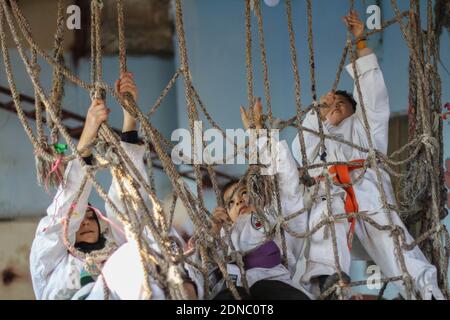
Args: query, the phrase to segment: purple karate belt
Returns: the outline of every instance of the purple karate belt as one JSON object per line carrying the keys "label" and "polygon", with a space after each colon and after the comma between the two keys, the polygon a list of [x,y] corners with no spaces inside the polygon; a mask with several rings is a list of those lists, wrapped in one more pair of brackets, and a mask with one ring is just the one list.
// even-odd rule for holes
{"label": "purple karate belt", "polygon": [[274,241],[268,241],[253,251],[252,251],[244,256],[243,259],[245,270],[248,270],[254,268],[272,268],[280,264],[281,264],[281,255],[280,251],[278,247]]}

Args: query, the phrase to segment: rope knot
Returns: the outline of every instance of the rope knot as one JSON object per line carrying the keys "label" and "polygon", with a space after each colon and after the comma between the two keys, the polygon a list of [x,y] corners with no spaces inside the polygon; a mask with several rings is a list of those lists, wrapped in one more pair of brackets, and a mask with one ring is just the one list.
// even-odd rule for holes
{"label": "rope knot", "polygon": [[40,73],[41,71],[41,67],[40,65],[36,63],[33,67],[32,69],[33,71],[36,75]]}
{"label": "rope knot", "polygon": [[279,226],[283,225],[285,221],[285,218],[281,215],[277,215],[277,219],[275,220],[277,220],[276,224]]}
{"label": "rope knot", "polygon": [[104,100],[106,97],[106,92],[102,87],[101,89],[100,85],[95,85],[90,91],[90,96],[91,100],[98,99]]}
{"label": "rope knot", "polygon": [[435,137],[430,136],[432,135],[427,134],[423,134],[420,139],[420,141],[426,148],[430,149],[430,150],[433,155],[438,148],[438,143]]}
{"label": "rope knot", "polygon": [[174,263],[178,263],[182,261],[183,258],[183,254],[182,245],[177,237],[169,236],[166,243],[167,247],[171,254]]}
{"label": "rope knot", "polygon": [[38,144],[34,150],[34,153],[36,157],[43,157],[47,152],[45,151],[49,148],[48,147],[40,144]]}
{"label": "rope knot", "polygon": [[177,286],[181,286],[183,283],[183,278],[182,273],[179,266],[175,265],[170,265],[168,269],[168,281],[173,285]]}
{"label": "rope knot", "polygon": [[96,152],[100,155],[107,161],[111,164],[114,165],[118,165],[120,164],[120,160],[119,156],[118,156],[114,146],[109,144],[103,140],[99,139],[96,145],[95,146]]}
{"label": "rope knot", "polygon": [[370,149],[368,152],[367,160],[366,161],[368,162],[373,159],[373,160],[377,160],[377,153],[375,149]]}
{"label": "rope knot", "polygon": [[398,236],[400,234],[399,229],[400,228],[396,225],[394,226],[392,226],[391,233],[392,236]]}
{"label": "rope knot", "polygon": [[275,118],[273,121],[272,126],[273,129],[279,129],[283,128],[283,127],[285,123],[285,121],[279,118]]}
{"label": "rope knot", "polygon": [[[328,220],[329,224],[333,223],[337,223],[335,222],[337,221],[335,216],[331,214],[328,215]],[[327,209],[326,209],[327,211],[329,210]]]}
{"label": "rope knot", "polygon": [[103,10],[104,4],[102,0],[92,0],[92,4],[98,7],[101,11],[102,8]]}
{"label": "rope knot", "polygon": [[409,273],[405,272],[402,274],[402,278],[405,283],[410,283],[412,280],[411,275],[410,277]]}

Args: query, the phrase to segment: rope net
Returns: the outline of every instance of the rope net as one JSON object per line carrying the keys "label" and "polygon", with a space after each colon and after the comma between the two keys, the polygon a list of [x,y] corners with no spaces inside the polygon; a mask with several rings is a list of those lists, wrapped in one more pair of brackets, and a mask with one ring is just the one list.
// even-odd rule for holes
{"label": "rope net", "polygon": [[[183,265],[187,263],[200,271],[204,278],[206,298],[209,292],[208,274],[211,268],[218,267],[234,297],[241,297],[227,271],[227,263],[234,261],[240,268],[243,286],[248,290],[242,252],[236,251],[230,239],[230,227],[226,227],[226,235],[224,239],[211,231],[212,218],[204,203],[203,169],[209,174],[218,205],[224,206],[214,165],[193,164],[197,193],[190,190],[171,159],[170,152],[174,145],[155,128],[150,120],[178,79],[183,78],[193,151],[197,136],[193,126],[202,113],[211,126],[219,130],[225,139],[229,139],[224,131],[208,112],[194,85],[190,74],[181,0],[175,0],[175,21],[181,65],[146,115],[129,94],[122,97],[102,80],[101,23],[102,0],[91,0],[91,83],[83,81],[64,65],[62,53],[64,21],[63,0],[58,0],[58,15],[53,54],[49,55],[35,41],[28,23],[15,0],[0,0],[0,41],[7,78],[19,119],[34,148],[39,181],[50,174],[50,185],[58,185],[57,174],[62,174],[65,164],[77,158],[87,172],[76,198],[77,202],[87,181],[91,182],[99,195],[112,209],[125,227],[126,231],[137,243],[146,280],[144,284],[147,299],[152,297],[150,281],[155,281],[171,300],[187,298],[181,282]],[[275,128],[282,130],[290,126],[297,128],[302,158],[299,184],[309,180],[308,169],[321,168],[325,171],[333,164],[352,165],[352,162],[327,163],[325,141],[330,140],[341,143],[367,154],[362,166],[361,175],[350,184],[355,184],[363,178],[369,167],[376,172],[378,192],[389,224],[380,225],[364,212],[348,214],[334,214],[329,190],[337,184],[328,174],[324,174],[327,199],[327,215],[316,225],[303,233],[297,233],[289,228],[288,222],[301,214],[307,214],[313,203],[288,217],[282,217],[277,176],[260,175],[261,165],[251,165],[246,176],[240,179],[239,184],[246,183],[261,218],[265,203],[256,199],[261,192],[271,199],[271,204],[277,213],[277,224],[273,231],[282,243],[283,262],[286,263],[286,233],[298,238],[307,238],[325,226],[329,228],[332,239],[335,268],[340,280],[343,276],[338,255],[335,226],[337,221],[351,218],[360,219],[381,231],[389,231],[394,243],[402,274],[381,280],[384,285],[379,294],[380,299],[389,282],[402,280],[408,299],[418,296],[401,252],[411,250],[419,244],[438,271],[438,284],[448,298],[448,265],[450,245],[448,231],[441,221],[446,215],[443,193],[443,156],[441,108],[441,85],[437,65],[439,60],[438,37],[435,33],[431,0],[427,0],[427,30],[421,30],[419,1],[411,0],[410,10],[401,13],[396,0],[390,0],[396,17],[384,22],[381,29],[366,32],[362,38],[398,23],[409,50],[410,66],[409,72],[410,132],[408,143],[389,156],[374,148],[358,75],[355,79],[368,146],[364,147],[323,132],[322,122],[318,121],[318,132],[303,126],[304,116],[312,109],[319,113],[323,106],[317,100],[313,36],[313,16],[311,0],[306,0],[308,21],[308,41],[312,104],[304,107],[301,98],[301,77],[298,69],[291,1],[285,0],[287,28],[295,89],[295,116],[286,120],[274,119],[271,103],[269,75],[260,1],[245,0],[246,60],[248,105],[252,106],[254,101],[252,44],[252,9],[256,18],[263,76],[264,94],[267,113],[264,117],[268,129]],[[138,171],[121,146],[119,137],[105,122],[101,125],[98,138],[87,147],[95,146],[96,165],[86,165],[61,119],[64,81],[69,81],[90,92],[92,98],[103,98],[109,94],[131,115],[140,123],[143,137],[149,152],[151,148],[157,155],[172,186],[174,194],[170,211],[166,212],[157,196],[151,157],[147,157],[149,183]],[[6,41],[7,29],[11,34],[15,45],[33,85],[36,99],[36,133],[31,127],[24,113],[12,72]],[[168,234],[172,225],[175,206],[178,201],[182,202],[194,227],[194,238],[199,259],[194,259],[193,251],[184,253],[180,243]],[[119,211],[93,175],[96,170],[109,170],[119,183],[125,210]],[[353,71],[357,76],[355,45],[360,38],[352,40],[348,33],[332,89],[336,91],[346,59],[350,58]],[[117,7],[120,72],[127,71],[125,40],[123,0],[117,0]],[[406,220],[420,223],[421,234],[411,243],[406,243],[404,230],[392,222],[392,210],[396,211]],[[388,202],[382,179],[382,169],[400,179],[402,186],[396,206]],[[320,137],[321,163],[309,164],[306,157],[305,132]],[[53,84],[50,92],[46,93],[39,80],[38,56],[42,57],[53,69]],[[105,260],[92,254],[83,254],[69,242],[67,233],[73,208],[68,216],[63,239],[70,253],[82,259]],[[70,148],[70,154],[62,155],[51,148],[61,137]],[[151,247],[145,232],[152,234],[161,251],[156,253]],[[50,138],[45,135],[44,124],[40,116],[42,111],[46,112]],[[336,284],[319,297],[324,299],[340,289]],[[151,204],[137,191],[143,185]],[[56,160],[62,163],[57,172],[50,172]],[[317,198],[319,187],[315,185],[311,199]],[[353,281],[350,286],[364,285],[367,281]],[[236,147],[235,155],[239,152],[248,159],[249,155]],[[400,155],[405,155],[402,160],[393,160]],[[350,1],[350,9],[354,9],[354,1]]]}

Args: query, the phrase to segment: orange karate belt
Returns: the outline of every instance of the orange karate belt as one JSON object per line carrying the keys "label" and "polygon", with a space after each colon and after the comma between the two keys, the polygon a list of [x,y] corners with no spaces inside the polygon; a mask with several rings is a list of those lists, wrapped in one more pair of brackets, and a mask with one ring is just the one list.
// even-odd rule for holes
{"label": "orange karate belt", "polygon": [[[350,173],[354,170],[363,168],[365,160],[361,159],[349,161],[355,165],[334,165],[329,168],[329,173],[334,175],[333,179],[335,183],[344,184],[351,184],[351,178]],[[344,188],[346,193],[345,202],[345,210],[347,214],[355,213],[359,211],[359,207],[352,184],[349,186]],[[349,250],[353,249],[352,248],[352,244],[355,231],[356,223],[355,216],[348,219],[350,224],[350,228],[347,239]]]}

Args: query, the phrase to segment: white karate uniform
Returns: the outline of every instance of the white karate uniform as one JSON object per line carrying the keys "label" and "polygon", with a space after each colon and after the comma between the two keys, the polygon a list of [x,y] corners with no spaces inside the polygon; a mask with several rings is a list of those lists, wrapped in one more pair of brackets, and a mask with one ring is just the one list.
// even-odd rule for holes
{"label": "white karate uniform", "polygon": [[[302,209],[303,208],[302,187],[299,183],[298,170],[294,159],[291,154],[286,141],[278,142],[278,156],[276,162],[272,163],[268,169],[268,173],[273,174],[278,174],[279,181],[280,199],[283,217],[287,216]],[[231,238],[235,250],[244,253],[251,251],[259,247],[269,240],[265,231],[269,231],[277,223],[276,216],[266,211],[265,216],[270,224],[266,226],[258,217],[257,213],[246,214],[240,215],[237,220],[233,225],[231,232]],[[287,269],[282,263],[272,268],[251,268],[246,271],[246,275],[249,287],[261,280],[277,280],[297,288],[310,297],[313,298],[305,289],[292,281],[292,276],[295,271],[297,262],[303,247],[303,239],[290,236],[286,231],[286,238],[288,265]],[[289,225],[291,229],[297,232],[304,232],[307,227],[307,219],[306,214],[302,214],[289,221]],[[240,271],[237,265],[233,264],[227,264],[227,270],[237,286],[242,286],[242,281]],[[282,251],[281,239],[276,238],[272,240],[278,245],[281,255]],[[261,145],[266,142],[267,138],[260,138],[258,142]],[[225,236],[224,230],[221,230],[221,235]]]}
{"label": "white karate uniform", "polygon": [[[74,294],[81,288],[80,279],[80,273],[83,267],[84,262],[76,258],[69,253],[63,242],[63,222],[67,215],[76,196],[77,191],[80,189],[85,172],[79,161],[76,159],[68,162],[64,177],[65,185],[58,188],[56,195],[52,203],[47,210],[47,216],[42,218],[37,228],[35,238],[32,244],[30,255],[30,268],[32,281],[35,294],[37,299],[71,299]],[[88,198],[92,188],[92,184],[88,181],[73,211],[68,229],[68,238],[71,244],[75,243],[76,234],[83,220],[88,203]]]}
{"label": "white karate uniform", "polygon": [[[388,94],[384,79],[376,58],[375,53],[359,58],[356,62],[363,99],[370,128],[371,138],[376,149],[386,154],[388,145],[388,130],[390,111]],[[374,261],[381,269],[385,276],[390,277],[403,275],[395,253],[393,240],[390,236],[388,231],[380,231],[361,220],[357,219],[355,232],[364,248]],[[416,246],[412,251],[402,251],[408,271],[413,278],[416,288],[424,299],[429,299],[432,292],[435,298],[443,298],[437,284],[436,268],[428,262],[420,249]],[[352,186],[358,201],[359,211],[367,211],[372,219],[382,225],[388,225],[388,219],[384,211],[377,185],[377,179],[375,169],[369,168],[362,179]],[[341,122],[338,126],[332,126],[325,120],[323,127],[325,134],[331,134],[365,148],[370,148],[364,127],[362,112],[355,84],[354,97],[358,105],[355,113]],[[345,144],[335,141],[326,139],[325,142],[328,162],[339,161],[347,162],[351,160],[365,159],[367,154]],[[319,137],[305,131],[306,147],[308,164],[320,163]],[[380,166],[383,186],[389,204],[393,204],[395,200],[389,176]],[[304,121],[304,126],[314,130],[318,131],[317,113],[310,111]],[[391,211],[393,223],[400,226],[405,230],[406,240],[409,244],[413,240],[396,212]],[[292,145],[294,155],[299,163],[301,163],[299,137],[297,136]],[[361,173],[361,169],[349,172],[353,182]],[[311,176],[317,176],[322,171],[318,169],[313,169],[309,171]],[[352,65],[347,65],[346,69],[352,78],[354,78]],[[399,281],[396,283],[401,293],[405,295],[403,284]],[[334,187],[332,192],[336,192],[339,187]],[[338,207],[336,211],[342,210],[342,206]]]}
{"label": "white karate uniform", "polygon": [[[69,253],[63,242],[63,221],[67,216],[86,173],[76,158],[68,163],[64,177],[65,185],[59,187],[56,195],[52,203],[47,210],[47,214],[39,223],[30,253],[30,268],[33,286],[37,299],[77,299],[82,295],[88,295],[86,299],[104,299],[103,285],[103,275],[111,292],[110,299],[138,299],[143,297],[141,287],[143,276],[143,272],[140,264],[136,247],[133,241],[127,241],[126,237],[113,226],[109,225],[113,240],[120,247],[112,254],[104,265],[102,272],[94,283],[87,284],[82,288],[80,281],[80,274],[84,266],[84,262]],[[72,214],[68,230],[68,238],[71,244],[75,243],[76,234],[84,218],[89,196],[92,189],[92,183],[88,181],[85,186]],[[123,147],[132,161],[143,176],[147,177],[143,161],[143,157],[145,150],[143,146],[122,142]],[[123,209],[123,204],[120,199],[117,183],[113,182],[109,192],[109,196],[119,209]],[[123,232],[123,227],[109,206],[106,206],[107,215]],[[158,286],[152,285],[153,294],[152,299],[165,299],[164,294]],[[188,269],[190,275],[194,277],[194,281],[198,280],[194,271]],[[199,295],[203,294],[202,286],[198,286]]]}
{"label": "white karate uniform", "polygon": [[[337,271],[330,227],[326,224],[310,236],[304,251],[304,255],[305,267],[300,278],[300,283],[317,297],[320,295],[319,283],[314,279],[320,276],[335,274]],[[330,214],[327,207],[327,197],[324,181],[321,181],[314,200],[313,198],[316,186],[305,188],[303,195],[306,207],[312,207],[308,211],[308,227],[310,231],[323,220],[328,218]],[[349,225],[347,219],[338,219],[334,225],[336,240],[336,246],[340,270],[350,275],[351,257],[347,243],[347,233]],[[308,164],[320,163],[319,138],[311,133],[304,131],[305,144]],[[336,215],[345,213],[343,198],[345,197],[345,191],[332,185],[330,187],[331,215]],[[302,125],[313,130],[318,130],[317,117],[310,112],[306,117]],[[302,166],[298,135],[293,143],[293,155]],[[324,168],[316,168],[308,170],[311,177],[319,176],[322,172]],[[310,159],[316,160],[312,163]]]}

